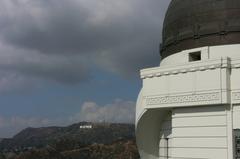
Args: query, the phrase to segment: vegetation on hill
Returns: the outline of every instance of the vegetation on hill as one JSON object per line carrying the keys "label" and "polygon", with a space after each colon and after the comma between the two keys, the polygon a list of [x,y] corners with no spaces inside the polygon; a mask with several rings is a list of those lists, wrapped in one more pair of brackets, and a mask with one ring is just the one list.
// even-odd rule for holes
{"label": "vegetation on hill", "polygon": [[[0,159],[99,159],[139,159],[139,157],[136,146],[135,142],[134,125],[128,124],[118,124],[96,123],[89,123],[83,122],[64,127],[57,127],[35,128],[28,128],[22,131],[15,136],[11,139],[5,139],[0,142]],[[91,125],[91,128],[83,129],[79,128],[83,125]]]}

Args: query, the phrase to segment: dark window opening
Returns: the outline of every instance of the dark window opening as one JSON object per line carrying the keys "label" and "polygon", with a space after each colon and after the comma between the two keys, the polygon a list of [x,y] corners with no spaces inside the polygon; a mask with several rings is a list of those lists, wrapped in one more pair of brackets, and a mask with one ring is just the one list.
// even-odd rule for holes
{"label": "dark window opening", "polygon": [[240,129],[236,129],[234,132],[235,132],[235,147],[236,155],[236,159],[240,159]]}
{"label": "dark window opening", "polygon": [[189,53],[189,62],[200,61],[201,59],[201,52],[199,51],[197,52],[195,52]]}
{"label": "dark window opening", "polygon": [[166,152],[167,154],[166,155],[167,159],[169,159],[169,140],[170,139],[166,138],[166,147],[167,151]]}

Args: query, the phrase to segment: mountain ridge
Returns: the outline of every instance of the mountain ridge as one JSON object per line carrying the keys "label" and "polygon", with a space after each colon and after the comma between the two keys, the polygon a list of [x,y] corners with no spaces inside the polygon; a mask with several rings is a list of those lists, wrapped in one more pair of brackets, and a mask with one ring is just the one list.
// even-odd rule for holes
{"label": "mountain ridge", "polygon": [[[88,145],[93,143],[104,144],[109,144],[119,139],[134,139],[135,135],[134,130],[135,128],[133,124],[115,123],[102,123],[84,122],[80,122],[68,126],[62,127],[55,126],[47,127],[33,128],[31,127],[24,129],[11,138],[7,139],[2,139],[0,142],[0,151],[4,149],[21,149],[31,147],[42,148],[61,140],[68,140],[73,141],[78,144],[83,146]],[[80,128],[80,126],[91,126],[91,128]]]}

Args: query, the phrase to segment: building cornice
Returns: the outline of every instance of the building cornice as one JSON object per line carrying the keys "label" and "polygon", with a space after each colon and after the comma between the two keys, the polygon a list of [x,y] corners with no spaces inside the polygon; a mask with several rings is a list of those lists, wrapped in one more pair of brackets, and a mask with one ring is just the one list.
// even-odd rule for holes
{"label": "building cornice", "polygon": [[233,67],[236,68],[240,68],[240,60],[238,61],[239,63],[235,64],[232,66],[231,67],[231,62],[229,58],[224,58],[220,59],[214,60],[209,60],[202,62],[197,62],[189,63],[184,65],[180,65],[167,67],[159,67],[141,70],[141,78],[144,79],[158,77],[172,75],[181,74],[185,73],[202,71],[218,69],[219,68],[229,68]]}

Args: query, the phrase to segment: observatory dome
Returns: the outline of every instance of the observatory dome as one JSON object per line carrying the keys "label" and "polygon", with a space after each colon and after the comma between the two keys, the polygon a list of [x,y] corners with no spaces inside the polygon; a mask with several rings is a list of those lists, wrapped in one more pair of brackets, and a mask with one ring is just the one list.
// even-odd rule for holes
{"label": "observatory dome", "polygon": [[185,50],[199,47],[223,45],[240,43],[240,0],[172,0],[170,4],[167,12],[165,18],[163,28],[163,37],[160,51],[162,58],[164,58],[175,53]]}

